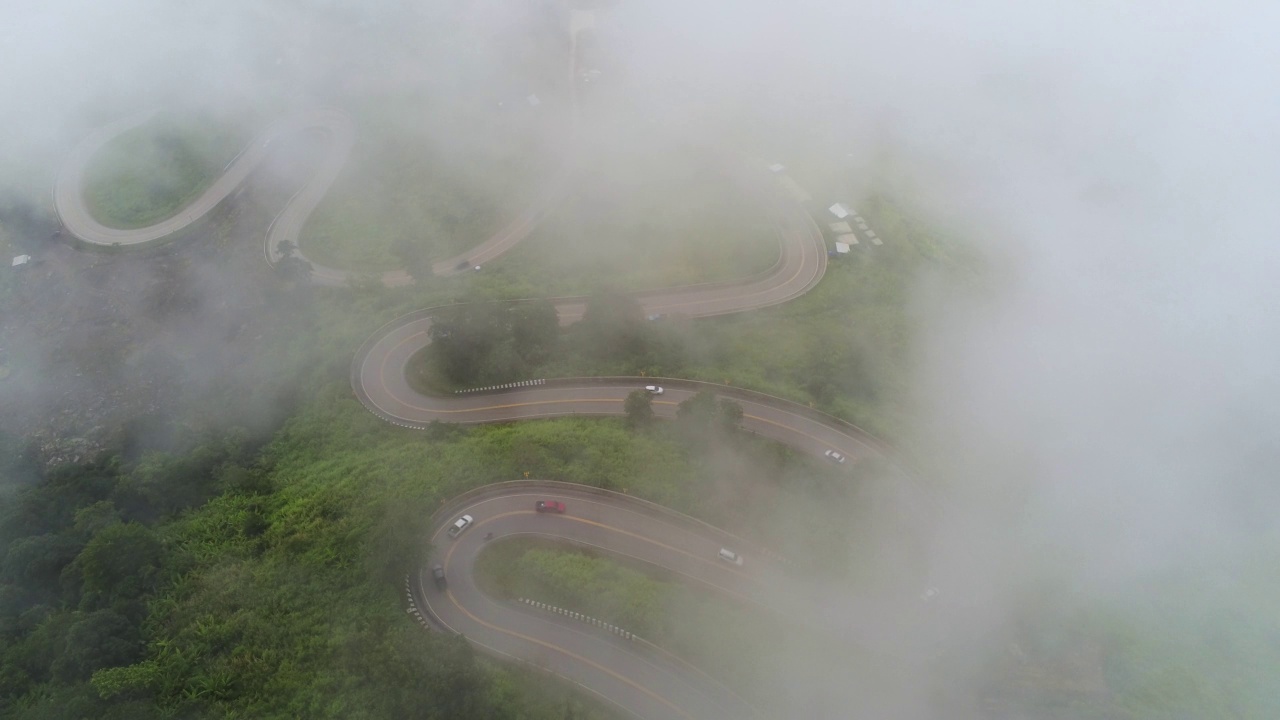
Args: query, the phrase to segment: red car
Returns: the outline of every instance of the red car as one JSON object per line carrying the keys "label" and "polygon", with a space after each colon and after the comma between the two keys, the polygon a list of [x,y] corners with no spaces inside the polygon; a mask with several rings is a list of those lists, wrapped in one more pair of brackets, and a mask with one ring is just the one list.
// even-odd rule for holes
{"label": "red car", "polygon": [[563,502],[548,500],[538,500],[535,504],[535,508],[537,512],[543,513],[547,512],[562,513],[566,512],[566,507]]}

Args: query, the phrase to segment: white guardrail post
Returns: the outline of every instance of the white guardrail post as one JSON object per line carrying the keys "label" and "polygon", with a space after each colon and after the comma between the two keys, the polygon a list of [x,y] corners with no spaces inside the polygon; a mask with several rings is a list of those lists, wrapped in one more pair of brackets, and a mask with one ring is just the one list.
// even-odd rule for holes
{"label": "white guardrail post", "polygon": [[614,635],[630,641],[642,641],[639,637],[630,632],[596,618],[528,598],[518,598],[516,602],[538,609],[547,611],[589,624],[605,630]]}

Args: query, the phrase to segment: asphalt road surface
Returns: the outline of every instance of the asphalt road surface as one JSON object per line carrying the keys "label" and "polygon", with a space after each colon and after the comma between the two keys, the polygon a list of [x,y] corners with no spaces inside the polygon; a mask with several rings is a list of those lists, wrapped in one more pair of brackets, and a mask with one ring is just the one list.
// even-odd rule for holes
{"label": "asphalt road surface", "polygon": [[[646,720],[726,720],[758,717],[750,704],[721,684],[642,639],[622,635],[614,630],[519,603],[491,598],[477,587],[472,568],[485,545],[520,538],[541,538],[573,543],[614,555],[629,563],[650,565],[675,573],[690,583],[744,601],[781,573],[767,558],[757,555],[736,566],[718,558],[719,549],[726,546],[746,554],[742,541],[699,522],[601,491],[562,484],[521,483],[516,487],[450,507],[432,529],[432,541],[446,574],[447,589],[437,589],[427,571],[416,576],[415,587],[419,602],[441,626],[462,634],[490,653],[520,659],[575,683],[604,701]],[[446,533],[447,526],[463,513],[473,515],[475,523],[454,541]],[[557,499],[568,505],[566,514],[539,513],[533,508],[538,499]]]}

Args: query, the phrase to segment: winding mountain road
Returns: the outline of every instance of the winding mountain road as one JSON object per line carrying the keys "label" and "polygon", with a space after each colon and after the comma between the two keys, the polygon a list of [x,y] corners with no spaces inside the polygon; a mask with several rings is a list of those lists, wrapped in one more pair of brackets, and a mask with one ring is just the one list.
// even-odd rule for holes
{"label": "winding mountain road", "polygon": [[[668,571],[740,601],[768,604],[769,589],[785,586],[784,574],[761,552],[724,532],[625,496],[612,497],[589,488],[557,487],[554,497],[571,501],[571,514],[553,517],[534,513],[528,487],[484,497],[434,520],[433,539],[450,580],[447,592],[438,591],[416,573],[415,595],[435,621],[490,652],[534,664],[645,720],[708,720],[755,717],[755,710],[728,689],[661,649],[576,621],[489,598],[477,588],[471,570],[488,531],[500,537],[535,536],[579,544]],[[406,368],[412,357],[427,345],[434,308],[399,317],[374,333],[352,358],[352,386],[363,405],[381,418],[404,427],[425,428],[432,422],[489,423],[552,417],[622,415],[626,395],[656,381],[667,389],[653,404],[657,417],[674,418],[679,402],[707,388],[742,405],[744,429],[816,455],[834,449],[853,459],[892,457],[883,443],[847,423],[794,402],[728,386],[674,379],[632,378],[567,378],[501,390],[446,396],[423,395],[407,384]],[[337,177],[351,150],[354,128],[340,111],[325,109],[277,123],[256,138],[197,200],[173,217],[148,227],[128,230],[106,227],[91,217],[83,198],[84,167],[109,140],[148,121],[155,113],[140,113],[98,130],[75,149],[59,177],[54,202],[65,228],[87,245],[136,248],[160,241],[192,225],[238,188],[266,156],[273,141],[287,133],[323,131],[329,147],[315,175],[289,201],[267,231],[264,252],[270,263],[281,259],[275,251],[285,240],[296,245],[301,229]],[[753,310],[787,302],[815,288],[827,268],[825,240],[810,216],[761,165],[731,160],[726,174],[766,216],[779,237],[779,258],[769,270],[741,280],[647,291],[636,295],[646,314],[677,314],[698,318]],[[567,168],[506,228],[464,254],[435,264],[437,275],[456,273],[458,264],[490,262],[523,240],[567,189]],[[562,325],[581,320],[587,299],[574,297],[553,300]],[[444,526],[462,511],[476,515],[477,526],[452,543],[445,541]],[[347,272],[317,265],[313,278],[324,285],[346,283]],[[730,545],[750,559],[744,567],[731,566],[716,557],[717,549]],[[382,275],[388,286],[413,282],[402,270]]]}
{"label": "winding mountain road", "polygon": [[[171,217],[146,227],[129,229],[108,227],[92,217],[85,195],[85,173],[93,156],[112,140],[151,121],[158,114],[156,110],[142,111],[95,130],[72,151],[55,183],[54,206],[65,230],[87,245],[125,250],[153,245],[189,228],[237,190],[268,156],[275,139],[307,132],[323,133],[326,142],[319,166],[273,221],[265,237],[264,254],[271,265],[281,260],[282,242],[296,247],[295,255],[312,264],[311,281],[328,286],[344,286],[354,273],[318,264],[306,257],[298,242],[302,227],[336,180],[347,161],[356,135],[350,118],[344,112],[330,108],[321,108],[277,122],[255,137],[200,196]],[[459,263],[480,264],[499,257],[524,239],[564,194],[568,173],[567,166],[546,182],[537,198],[509,225],[479,245],[462,254],[433,264],[433,274],[446,275],[455,272]],[[403,270],[392,270],[381,274],[382,283],[391,287],[412,284],[412,277]]]}
{"label": "winding mountain road", "polygon": [[[457,499],[433,519],[432,539],[449,579],[448,590],[438,590],[416,571],[411,594],[437,624],[462,634],[484,650],[546,669],[643,720],[713,720],[756,717],[756,710],[728,689],[661,649],[593,625],[492,598],[480,591],[471,571],[489,531],[497,538],[538,537],[573,543],[676,574],[690,582],[744,602],[765,604],[786,584],[785,573],[747,542],[692,519],[633,498],[577,486],[522,483],[484,488]],[[743,428],[815,455],[834,449],[853,459],[893,457],[884,444],[853,426],[799,404],[739,388],[674,379],[632,378],[569,378],[454,396],[424,395],[406,382],[406,365],[429,341],[432,307],[396,319],[374,333],[356,352],[350,373],[354,391],[369,411],[394,424],[421,429],[433,422],[489,423],[552,417],[622,415],[625,396],[642,385],[660,382],[667,391],[653,402],[656,416],[672,418],[680,401],[708,388],[743,405]],[[72,151],[56,182],[53,202],[66,230],[87,245],[118,248],[141,247],[164,240],[195,223],[236,190],[271,151],[273,141],[289,133],[320,132],[326,139],[324,155],[311,178],[288,202],[266,232],[264,257],[275,264],[283,242],[296,246],[302,227],[336,180],[352,149],[355,128],[340,110],[322,109],[280,121],[255,138],[198,198],[171,218],[141,229],[110,228],[92,218],[84,198],[85,167],[108,141],[151,120],[155,111],[139,113],[97,130]],[[827,267],[824,237],[810,216],[759,163],[726,160],[726,175],[768,219],[779,239],[779,260],[764,273],[735,281],[646,291],[636,295],[646,314],[676,314],[701,318],[754,310],[790,301],[816,287]],[[494,260],[523,240],[567,191],[571,162],[545,185],[541,195],[507,227],[468,252],[434,264],[438,276]],[[581,320],[587,300],[574,297],[553,300],[562,325]],[[543,496],[566,500],[572,509],[565,515],[535,514],[532,501]],[[444,534],[447,524],[464,511],[477,517],[475,525],[454,542]],[[337,286],[348,281],[349,272],[312,264],[314,282]],[[724,563],[715,553],[728,546],[748,557],[744,567]],[[392,270],[381,277],[389,287],[413,282],[407,273]]]}
{"label": "winding mountain road", "polygon": [[[881,647],[891,623],[882,604],[841,593],[833,598],[821,583],[797,577],[782,559],[750,541],[677,512],[630,495],[577,484],[540,480],[521,480],[482,486],[453,499],[432,515],[429,536],[436,556],[405,581],[413,612],[432,625],[464,636],[486,651],[556,675],[636,717],[651,720],[743,720],[766,717],[763,710],[699,669],[627,629],[535,602],[490,597],[480,588],[475,568],[484,547],[513,540],[537,540],[572,546],[594,554],[606,554],[640,571],[653,570],[742,606],[754,608],[812,633],[866,648]],[[928,647],[927,632],[897,642],[904,657]],[[475,519],[456,539],[447,533],[455,520],[465,514]],[[538,512],[535,506],[540,499],[565,503],[565,513]],[[745,559],[741,565],[728,562],[719,555],[723,547]],[[428,567],[440,565],[446,584],[439,586]],[[928,619],[918,616],[907,624],[918,631]],[[890,651],[883,660],[893,663],[900,659]]]}

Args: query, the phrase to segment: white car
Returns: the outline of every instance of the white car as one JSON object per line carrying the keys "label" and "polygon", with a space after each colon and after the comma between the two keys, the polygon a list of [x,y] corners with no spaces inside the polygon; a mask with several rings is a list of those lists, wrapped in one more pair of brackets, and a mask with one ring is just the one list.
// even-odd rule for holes
{"label": "white car", "polygon": [[723,548],[719,551],[718,555],[722,560],[738,566],[742,566],[744,561],[742,556],[728,549]]}
{"label": "white car", "polygon": [[644,388],[647,392],[653,395],[661,395],[664,393],[664,389],[660,386],[651,385]]}
{"label": "white car", "polygon": [[933,599],[938,595],[939,591],[936,587],[929,587],[921,594],[920,599],[923,601],[928,601]]}
{"label": "white car", "polygon": [[834,450],[827,450],[824,454],[825,457],[839,464],[845,463],[847,459],[844,455]]}
{"label": "white car", "polygon": [[449,538],[456,538],[473,523],[473,517],[469,515],[463,515],[449,528],[448,532]]}

